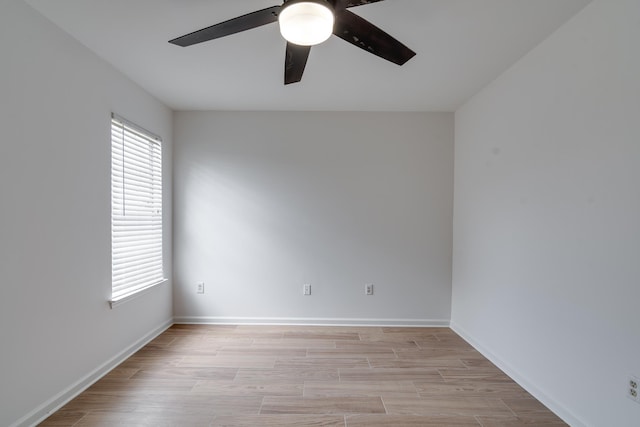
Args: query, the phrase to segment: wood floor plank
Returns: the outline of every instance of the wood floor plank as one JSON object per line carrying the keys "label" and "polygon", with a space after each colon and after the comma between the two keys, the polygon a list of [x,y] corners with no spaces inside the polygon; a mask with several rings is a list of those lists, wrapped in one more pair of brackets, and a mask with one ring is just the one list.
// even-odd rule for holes
{"label": "wood floor plank", "polygon": [[347,327],[341,326],[311,326],[300,325],[296,326],[284,326],[285,332],[298,333],[327,334],[338,334],[342,335],[346,334],[373,333],[377,333],[381,334],[382,332],[381,328],[373,326],[351,326]]}
{"label": "wood floor plank", "polygon": [[388,427],[390,426],[397,427],[480,427],[479,422],[473,417],[443,416],[392,415],[356,415],[356,416],[346,416],[346,423],[347,427]]}
{"label": "wood floor plank", "polygon": [[388,349],[394,350],[395,349],[412,349],[417,350],[419,349],[415,341],[403,339],[403,340],[390,341],[378,340],[361,340],[359,341],[349,341],[345,340],[335,341],[335,347],[339,349],[361,349],[365,350]]}
{"label": "wood floor plank", "polygon": [[227,356],[236,357],[247,357],[251,356],[256,357],[260,357],[264,356],[271,357],[307,357],[307,348],[291,348],[283,346],[273,347],[252,346],[246,347],[226,346],[222,346],[218,351],[217,355],[221,357]]}
{"label": "wood floor plank", "polygon": [[214,416],[225,415],[248,414],[258,414],[263,400],[262,396],[219,396],[201,395],[190,393],[183,396],[179,396],[174,400],[170,400],[163,402],[158,402],[158,406],[176,413],[210,413]]}
{"label": "wood floor plank", "polygon": [[383,397],[384,404],[388,414],[405,415],[418,415],[461,416],[479,416],[486,415],[511,416],[512,412],[500,399],[490,398],[467,398],[463,397],[447,398],[393,398]]}
{"label": "wood floor plank", "polygon": [[557,422],[561,420],[540,402],[530,396],[520,397],[521,398],[506,397],[501,400],[511,409],[516,416],[524,418],[529,417],[534,417],[537,419],[547,418],[551,421]]}
{"label": "wood floor plank", "polygon": [[440,340],[436,338],[431,340],[425,340],[417,339],[415,342],[419,348],[444,349],[456,349],[461,350],[476,351],[468,343],[464,342],[445,340]]}
{"label": "wood floor plank", "polygon": [[205,339],[206,335],[202,334],[203,335],[184,335],[176,337],[169,343],[162,347],[169,348],[174,348],[178,347],[182,348],[193,347],[200,347],[205,345]]}
{"label": "wood floor plank", "polygon": [[298,348],[310,349],[313,348],[336,348],[336,340],[324,339],[314,339],[292,338],[268,339],[270,338],[254,338],[251,346],[257,348],[267,347],[268,348],[275,347]]}
{"label": "wood floor plank", "polygon": [[302,383],[305,381],[338,381],[340,377],[338,373],[338,368],[330,368],[322,367],[312,368],[287,367],[283,368],[266,369],[264,368],[240,368],[234,379],[238,382],[266,381],[277,382],[297,382]]}
{"label": "wood floor plank", "polygon": [[[63,411],[70,412],[84,412],[88,413],[93,411],[112,412],[130,412],[135,410],[138,406],[139,402],[134,399],[116,395],[92,393],[86,391],[73,399],[60,409]],[[58,414],[54,413],[52,416]]]}
{"label": "wood floor plank", "polygon": [[345,427],[344,416],[318,415],[308,415],[286,414],[284,415],[270,415],[248,416],[220,416],[215,418],[211,424],[212,427],[254,427],[258,426],[267,427]]}
{"label": "wood floor plank", "polygon": [[402,342],[413,341],[415,344],[415,337],[409,333],[401,334],[385,334],[380,331],[376,332],[371,331],[367,332],[359,332],[360,341],[365,342],[372,342],[379,341],[404,343]]}
{"label": "wood floor plank", "polygon": [[210,396],[303,396],[303,382],[272,382],[265,380],[246,382],[242,382],[223,380],[204,380],[197,383],[191,390],[192,394],[202,394]]}
{"label": "wood floor plank", "polygon": [[483,355],[472,349],[429,348],[421,348],[419,349],[397,349],[396,354],[399,359],[411,359],[430,360],[428,359],[439,360],[454,359],[459,361],[463,359],[467,360],[476,359],[483,359]]}
{"label": "wood floor plank", "polygon": [[[202,341],[205,345],[216,346],[230,345],[239,346],[250,346],[255,342],[256,338],[246,336],[234,335],[225,335],[215,333],[217,334],[210,334],[203,336]],[[168,347],[175,346],[172,342]]]}
{"label": "wood floor plank", "polygon": [[120,395],[120,396],[136,394],[173,394],[191,391],[196,384],[198,380],[190,379],[168,379],[144,378],[142,379],[103,379],[95,383],[85,391],[88,394],[99,394],[103,395],[110,394]]}
{"label": "wood floor plank", "polygon": [[380,397],[342,397],[338,398],[322,397],[317,398],[287,397],[265,397],[259,414],[320,414],[324,415],[331,414],[333,415],[385,413],[385,409]]}
{"label": "wood floor plank", "polygon": [[190,393],[156,393],[102,394],[95,393],[91,394],[83,393],[63,408],[69,411],[87,411],[88,415],[98,413],[114,413],[120,416],[125,413],[132,414],[129,420],[135,420],[137,416],[142,420],[150,416],[174,416],[178,418],[182,415],[195,415],[207,417],[211,420],[217,415],[258,414],[262,403],[262,396],[215,396]]}
{"label": "wood floor plank", "polygon": [[261,368],[259,367],[273,368],[276,361],[276,357],[271,357],[251,356],[247,357],[238,355],[234,356],[196,356],[186,355],[181,361],[177,363],[178,367],[232,367],[236,368],[245,367]]}
{"label": "wood floor plank", "polygon": [[383,335],[387,337],[391,337],[410,336],[414,339],[425,337],[430,337],[439,330],[439,328],[423,327],[382,327],[381,330]]}
{"label": "wood floor plank", "polygon": [[333,358],[302,357],[304,358],[280,358],[276,360],[274,368],[279,369],[304,368],[310,369],[319,368],[334,368],[338,369],[343,368],[369,368],[369,363],[366,357]]}
{"label": "wood floor plank", "polygon": [[500,398],[529,397],[528,393],[514,382],[488,382],[480,380],[478,381],[450,381],[446,382],[438,381],[413,381],[416,387],[420,396],[424,398],[435,397],[477,397]]}
{"label": "wood floor plank", "polygon": [[166,332],[186,331],[190,333],[207,333],[211,331],[224,331],[226,334],[235,330],[240,326],[236,325],[219,325],[197,324],[191,324],[185,323],[183,324],[175,324],[170,327]]}
{"label": "wood floor plank", "polygon": [[184,356],[182,355],[177,355],[169,357],[165,356],[152,357],[146,356],[148,357],[136,356],[134,355],[129,358],[119,365],[119,368],[130,369],[135,369],[155,367],[175,367],[181,362]]}
{"label": "wood floor plank", "polygon": [[393,368],[383,368],[375,369],[370,368],[366,369],[339,369],[340,379],[343,381],[368,381],[372,382],[387,381],[411,381],[416,380],[443,381],[440,375],[436,369],[415,369]]}
{"label": "wood floor plank", "polygon": [[79,411],[65,410],[63,409],[58,411],[52,415],[39,425],[43,427],[72,426],[79,422],[82,418],[86,416],[88,412],[86,411]]}
{"label": "wood floor plank", "polygon": [[324,332],[320,331],[299,331],[295,332],[284,332],[284,339],[311,339],[332,340],[336,341],[339,340],[349,340],[360,341],[360,336],[355,332],[338,332],[328,331]]}
{"label": "wood floor plank", "polygon": [[383,396],[400,398],[405,397],[418,397],[418,392],[416,387],[412,381],[389,381],[377,383],[356,381],[346,381],[332,382],[324,381],[320,382],[314,381],[305,381],[304,386],[304,397],[374,397]]}
{"label": "wood floor plank", "polygon": [[465,366],[465,367],[472,368],[480,367],[491,368],[499,369],[492,363],[488,360],[483,357],[479,357],[471,359],[468,359],[464,357],[460,359]]}
{"label": "wood floor plank", "polygon": [[173,341],[175,340],[176,336],[171,334],[167,332],[166,332],[151,340],[148,345],[159,346],[164,346],[169,344]]}
{"label": "wood floor plank", "polygon": [[496,417],[483,416],[479,417],[476,417],[482,426],[483,427],[566,427],[568,425],[560,420],[551,420],[540,417]]}
{"label": "wood floor plank", "polygon": [[316,348],[307,350],[308,354],[308,357],[323,358],[365,358],[369,357],[384,358],[390,358],[395,359],[396,355],[392,348],[365,348],[352,347],[348,348],[342,348],[330,349],[322,348],[320,349]]}
{"label": "wood floor plank", "polygon": [[431,359],[409,358],[397,358],[393,359],[389,358],[368,357],[369,363],[372,368],[389,368],[404,369],[427,368],[435,369],[442,368],[465,368],[466,366],[463,362],[458,359]]}
{"label": "wood floor plank", "polygon": [[168,414],[160,412],[150,413],[142,411],[140,412],[92,412],[88,414],[76,423],[73,427],[111,427],[115,426],[138,427],[173,427],[177,426],[206,427],[210,425],[213,420],[213,416],[204,414],[180,413],[182,414]]}
{"label": "wood floor plank", "polygon": [[280,382],[298,382],[302,383],[305,381],[338,381],[339,377],[338,368],[334,367],[330,368],[324,368],[320,367],[312,368],[306,368],[287,367],[285,368],[276,368],[272,369],[262,368],[240,368],[235,378],[235,382],[257,382],[261,381]]}
{"label": "wood floor plank", "polygon": [[490,383],[497,382],[512,382],[511,378],[498,369],[485,367],[481,367],[477,368],[460,368],[462,369],[455,368],[439,369],[439,373],[443,377],[445,381],[463,381],[467,380],[478,381],[485,381]]}
{"label": "wood floor plank", "polygon": [[[275,339],[283,339],[284,332],[273,327],[249,326],[242,326],[233,331],[230,335],[235,338],[254,339],[262,339],[266,338]],[[225,333],[218,333],[218,335],[222,335]]]}
{"label": "wood floor plank", "polygon": [[439,342],[446,343],[459,346],[471,347],[469,343],[468,343],[458,335],[450,331],[441,331],[433,333]]}
{"label": "wood floor plank", "polygon": [[107,379],[129,379],[138,372],[139,372],[141,368],[126,368],[119,366],[111,371],[102,378]]}
{"label": "wood floor plank", "polygon": [[198,367],[194,368],[188,367],[170,367],[166,368],[141,368],[128,378],[133,379],[164,379],[169,380],[178,379],[201,380],[233,380],[238,372],[238,368],[220,367],[210,367],[206,368]]}

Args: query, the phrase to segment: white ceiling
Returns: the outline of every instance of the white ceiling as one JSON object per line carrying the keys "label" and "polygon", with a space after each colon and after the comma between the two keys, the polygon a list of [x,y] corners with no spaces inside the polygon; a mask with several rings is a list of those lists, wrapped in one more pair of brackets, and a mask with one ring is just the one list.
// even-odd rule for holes
{"label": "white ceiling", "polygon": [[524,55],[585,6],[591,0],[388,0],[351,9],[355,13],[372,22],[417,52],[417,56],[401,67],[367,53],[335,37],[312,49],[302,83],[283,86],[284,43],[276,23],[183,49],[166,42],[170,39],[234,17],[282,3],[274,0],[23,0],[170,107],[177,110],[266,110],[453,111]]}

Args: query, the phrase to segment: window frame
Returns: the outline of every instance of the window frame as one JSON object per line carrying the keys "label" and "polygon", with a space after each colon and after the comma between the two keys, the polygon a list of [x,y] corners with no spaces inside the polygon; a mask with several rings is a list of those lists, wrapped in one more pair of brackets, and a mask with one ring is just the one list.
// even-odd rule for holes
{"label": "window frame", "polygon": [[162,210],[163,196],[162,138],[112,112],[111,117],[111,192],[111,287],[112,293],[109,303],[112,308],[141,295],[158,285],[167,282],[164,272],[164,219]]}

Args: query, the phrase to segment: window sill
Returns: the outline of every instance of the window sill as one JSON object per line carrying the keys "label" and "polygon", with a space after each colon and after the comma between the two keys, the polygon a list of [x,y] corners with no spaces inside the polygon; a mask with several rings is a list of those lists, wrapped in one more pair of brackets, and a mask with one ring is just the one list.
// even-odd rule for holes
{"label": "window sill", "polygon": [[141,289],[135,291],[128,294],[122,295],[116,298],[112,298],[109,302],[111,309],[113,309],[118,306],[148,292],[152,289],[162,284],[166,283],[169,279],[163,279],[160,281],[155,283]]}

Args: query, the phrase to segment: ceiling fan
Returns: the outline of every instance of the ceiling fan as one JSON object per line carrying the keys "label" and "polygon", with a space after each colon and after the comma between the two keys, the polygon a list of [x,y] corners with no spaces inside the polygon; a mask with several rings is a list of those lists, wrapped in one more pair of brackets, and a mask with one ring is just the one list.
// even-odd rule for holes
{"label": "ceiling fan", "polygon": [[417,54],[381,29],[347,9],[353,7],[374,3],[383,0],[284,0],[284,4],[274,6],[231,19],[168,41],[170,43],[184,47],[226,36],[278,21],[281,33],[287,41],[285,61],[284,84],[298,83],[302,77],[310,51],[312,46],[323,42],[333,34],[346,41],[366,51],[401,66]]}

